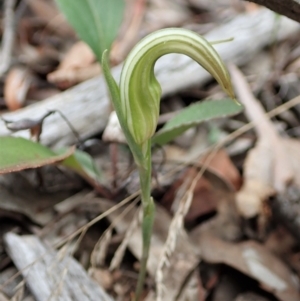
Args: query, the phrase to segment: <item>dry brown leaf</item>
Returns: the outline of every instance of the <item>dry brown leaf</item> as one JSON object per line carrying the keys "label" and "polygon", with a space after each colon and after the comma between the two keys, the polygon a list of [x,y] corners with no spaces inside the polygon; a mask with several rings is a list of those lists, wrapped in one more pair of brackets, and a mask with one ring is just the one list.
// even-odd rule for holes
{"label": "dry brown leaf", "polygon": [[85,67],[89,65],[95,61],[95,56],[92,51],[87,44],[81,41],[77,42],[77,44],[76,42],[66,54],[64,59],[60,64],[59,69],[75,69]]}
{"label": "dry brown leaf", "polygon": [[232,66],[230,68],[233,82],[235,86],[239,101],[245,106],[245,113],[249,120],[254,122],[256,131],[258,136],[258,141],[256,146],[248,155],[245,161],[244,172],[244,184],[241,189],[237,194],[236,199],[237,205],[242,215],[249,218],[254,216],[261,212],[262,204],[265,200],[276,192],[282,192],[292,182],[300,183],[298,181],[300,170],[293,162],[299,155],[295,148],[296,141],[291,139],[285,139],[280,137],[272,123],[266,116],[266,114],[261,104],[254,97],[249,86],[241,72],[236,67]]}
{"label": "dry brown leaf", "polygon": [[[217,175],[228,184],[228,186],[233,188],[233,190],[239,190],[241,186],[242,182],[242,179],[240,174],[238,170],[233,163],[227,153],[224,149],[221,149],[217,151],[217,152],[209,162],[209,170],[213,172]],[[205,164],[206,160],[208,160],[211,154],[207,154],[202,160],[201,158],[201,163]]]}
{"label": "dry brown leaf", "polygon": [[218,264],[222,263],[232,267],[238,270],[259,282],[264,289],[274,294],[279,299],[283,301],[295,301],[299,300],[300,296],[298,292],[300,287],[298,279],[284,263],[270,252],[262,245],[254,241],[250,241],[239,243],[238,244],[226,242],[216,237],[209,231],[199,231],[200,227],[191,234],[192,240],[197,247],[200,248],[202,258],[209,263]]}
{"label": "dry brown leaf", "polygon": [[89,274],[93,279],[96,282],[102,287],[106,290],[108,290],[112,288],[114,281],[113,276],[111,272],[105,269],[97,268],[93,268],[89,269]]}
{"label": "dry brown leaf", "polygon": [[[218,200],[216,195],[212,184],[205,178],[201,177],[194,191],[193,200],[190,208],[185,218],[186,222],[191,222],[200,216],[215,211],[217,206]],[[197,170],[194,168],[189,168],[186,172],[182,174],[182,177],[176,181],[164,195],[162,200],[162,204],[169,210],[173,212],[177,209],[174,203],[175,194],[181,187],[184,183],[185,179],[192,177],[193,179],[197,174]]]}
{"label": "dry brown leaf", "polygon": [[96,63],[91,64],[91,65],[77,69],[60,69],[48,74],[47,78],[49,82],[51,82],[58,86],[58,87],[62,89],[66,89],[77,84],[92,78],[100,74],[101,70],[100,65]]}
{"label": "dry brown leaf", "polygon": [[27,94],[32,82],[33,78],[29,70],[21,67],[16,67],[11,69],[8,74],[5,81],[4,90],[4,96],[5,102],[10,111],[18,110],[18,109],[24,106],[26,99]]}
{"label": "dry brown leaf", "polygon": [[262,140],[261,143],[258,143],[255,148],[251,150],[248,154],[244,164],[244,183],[240,191],[236,195],[236,199],[237,207],[242,215],[243,216],[249,218],[257,215],[261,211],[262,207],[262,203],[275,193],[272,183],[272,168],[273,160],[269,159],[270,155],[271,149],[269,149],[263,144]]}
{"label": "dry brown leaf", "polygon": [[65,57],[59,66],[57,70],[48,74],[47,77],[48,81],[57,85],[61,87],[67,88],[75,84],[93,77],[100,73],[100,67],[98,63],[94,63],[95,57],[92,51],[88,46],[88,45],[81,41],[79,41],[72,46],[70,50],[66,53]]}
{"label": "dry brown leaf", "polygon": [[[185,218],[185,222],[192,222],[200,216],[210,213],[216,210],[220,199],[220,194],[224,193],[224,189],[228,191],[235,191],[241,186],[241,177],[238,171],[229,158],[225,150],[219,150],[208,164],[207,169],[203,177],[200,178],[194,190],[191,206]],[[176,191],[182,186],[185,180],[190,177],[194,178],[198,172],[196,168],[192,167],[182,174],[182,176],[176,181],[173,184],[165,194],[162,200],[162,204],[169,210],[173,212],[177,210],[176,206],[173,202]],[[209,157],[208,155],[201,159],[200,164],[204,164]]]}

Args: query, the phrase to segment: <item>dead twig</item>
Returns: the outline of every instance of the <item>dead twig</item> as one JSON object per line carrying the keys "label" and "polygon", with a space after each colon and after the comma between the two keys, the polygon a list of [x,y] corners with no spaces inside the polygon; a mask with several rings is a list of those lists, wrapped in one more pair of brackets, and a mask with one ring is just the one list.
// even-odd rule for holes
{"label": "dead twig", "polygon": [[0,77],[4,76],[3,75],[8,69],[10,65],[11,60],[11,56],[15,38],[15,19],[14,8],[16,4],[16,0],[6,0],[4,3],[4,30],[2,40],[2,44],[0,58]]}
{"label": "dead twig", "polygon": [[[275,0],[251,0],[251,1],[264,6],[280,14],[280,15],[284,15],[294,20],[299,22],[300,20],[300,13],[299,15],[300,9],[300,4],[298,0],[285,0],[281,1]],[[246,1],[250,1],[250,0],[246,0]]]}

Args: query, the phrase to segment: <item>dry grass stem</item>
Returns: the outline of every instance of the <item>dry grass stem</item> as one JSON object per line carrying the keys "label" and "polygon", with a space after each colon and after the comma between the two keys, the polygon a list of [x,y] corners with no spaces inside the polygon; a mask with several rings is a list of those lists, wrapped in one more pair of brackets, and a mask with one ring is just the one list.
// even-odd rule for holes
{"label": "dry grass stem", "polygon": [[[20,282],[15,289],[16,291],[16,292],[12,298],[11,297],[10,301],[19,301],[23,300],[24,296],[25,280],[24,280]],[[0,295],[0,300],[2,301],[1,297]]]}
{"label": "dry grass stem", "polygon": [[[84,229],[80,234],[80,235],[73,245],[71,246],[72,248],[70,249],[71,241],[70,241],[59,250],[55,259],[52,266],[50,266],[49,273],[49,278],[53,274],[51,270],[51,269],[55,270],[55,265],[59,266],[62,262],[64,260],[69,256],[74,256],[75,251],[77,250],[80,244],[88,229]],[[68,261],[66,265],[62,271],[60,275],[60,277],[58,277],[59,281],[55,287],[57,288],[52,291],[52,292],[47,301],[55,300],[60,296],[63,289],[64,282],[66,281],[66,277],[68,273],[68,267],[70,266],[71,262],[68,258]]]}
{"label": "dry grass stem", "polygon": [[69,262],[68,265],[63,269],[61,274],[59,278],[60,280],[55,287],[57,287],[51,293],[51,294],[47,300],[47,301],[56,300],[59,298],[63,289],[63,285],[65,281],[68,272],[68,268]]}
{"label": "dry grass stem", "polygon": [[86,231],[92,226],[104,218],[125,205],[131,201],[140,194],[140,191],[137,191],[119,203],[101,214],[97,217],[92,220],[85,225],[81,227],[72,234],[65,238],[61,240],[61,241],[54,245],[54,248],[58,248],[60,247],[67,242],[71,240],[75,237],[80,234],[84,231]]}
{"label": "dry grass stem", "polygon": [[103,234],[98,241],[95,246],[91,255],[91,263],[92,267],[99,267],[104,265],[107,253],[108,248],[111,241],[113,227],[109,227]]}
{"label": "dry grass stem", "polygon": [[111,238],[113,229],[118,222],[126,216],[136,205],[140,199],[139,197],[138,197],[122,211],[122,213],[117,216],[99,239],[95,246],[91,255],[91,263],[92,267],[98,267],[103,265],[106,257],[107,251]]}
{"label": "dry grass stem", "polygon": [[139,223],[139,217],[143,216],[142,215],[142,213],[141,206],[136,212],[133,219],[130,224],[126,231],[125,237],[124,238],[122,242],[116,251],[110,265],[109,269],[110,271],[115,270],[119,268],[124,256],[127,247],[130,240],[132,236],[133,230],[134,232]]}
{"label": "dry grass stem", "polygon": [[[193,188],[191,184],[192,179],[188,177],[178,191],[177,195],[182,196],[177,210],[171,222],[169,230],[167,239],[163,248],[163,251],[160,260],[158,264],[156,275],[156,289],[157,293],[156,298],[157,301],[164,301],[164,294],[165,290],[164,285],[164,277],[165,271],[169,265],[169,260],[176,248],[176,244],[178,236],[184,234],[184,218],[188,211],[190,207],[193,197]],[[190,186],[188,190],[182,191]]]}

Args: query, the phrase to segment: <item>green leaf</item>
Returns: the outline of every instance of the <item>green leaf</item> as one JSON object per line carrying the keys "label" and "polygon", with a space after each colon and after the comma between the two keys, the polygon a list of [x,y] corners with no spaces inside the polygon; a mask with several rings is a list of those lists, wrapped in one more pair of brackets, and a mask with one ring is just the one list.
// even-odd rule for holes
{"label": "green leaf", "polygon": [[0,174],[18,171],[26,169],[35,168],[55,163],[61,162],[72,154],[75,148],[67,149],[62,153],[58,154],[54,152],[48,148],[40,144],[23,138],[13,137],[0,137]]}
{"label": "green leaf", "polygon": [[[94,185],[100,183],[101,177],[101,173],[97,167],[96,166],[92,157],[87,153],[79,150],[75,150],[75,152],[69,157],[65,159],[62,163],[62,165],[66,167],[71,169],[88,181],[90,184]],[[62,150],[63,152],[66,150]]]}
{"label": "green leaf", "polygon": [[155,134],[152,139],[152,143],[155,144],[164,145],[178,136],[188,129],[201,123],[202,122],[217,118],[234,115],[240,113],[244,108],[231,100],[233,99],[224,99],[222,100],[214,100],[199,102],[188,107],[179,112],[177,115],[164,125],[164,127]]}
{"label": "green leaf", "polygon": [[124,6],[125,6],[124,0],[56,0],[57,3],[60,9],[65,15],[67,19],[76,31],[80,38],[89,45],[95,54],[99,62],[101,62],[102,53],[103,53],[105,49],[110,49],[112,43],[116,37],[123,17]]}

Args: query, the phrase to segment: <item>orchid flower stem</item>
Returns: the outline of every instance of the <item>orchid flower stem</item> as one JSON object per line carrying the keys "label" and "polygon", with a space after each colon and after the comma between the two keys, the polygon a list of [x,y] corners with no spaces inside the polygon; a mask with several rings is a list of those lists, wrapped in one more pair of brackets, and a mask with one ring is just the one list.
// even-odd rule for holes
{"label": "orchid flower stem", "polygon": [[147,267],[147,263],[149,255],[150,245],[153,225],[155,212],[155,207],[154,202],[151,196],[151,141],[146,142],[147,147],[142,164],[139,167],[140,184],[141,188],[142,204],[143,211],[142,228],[142,238],[143,242],[141,262],[140,272],[139,274],[135,297],[135,301],[138,301],[140,298],[142,293],[146,275]]}

